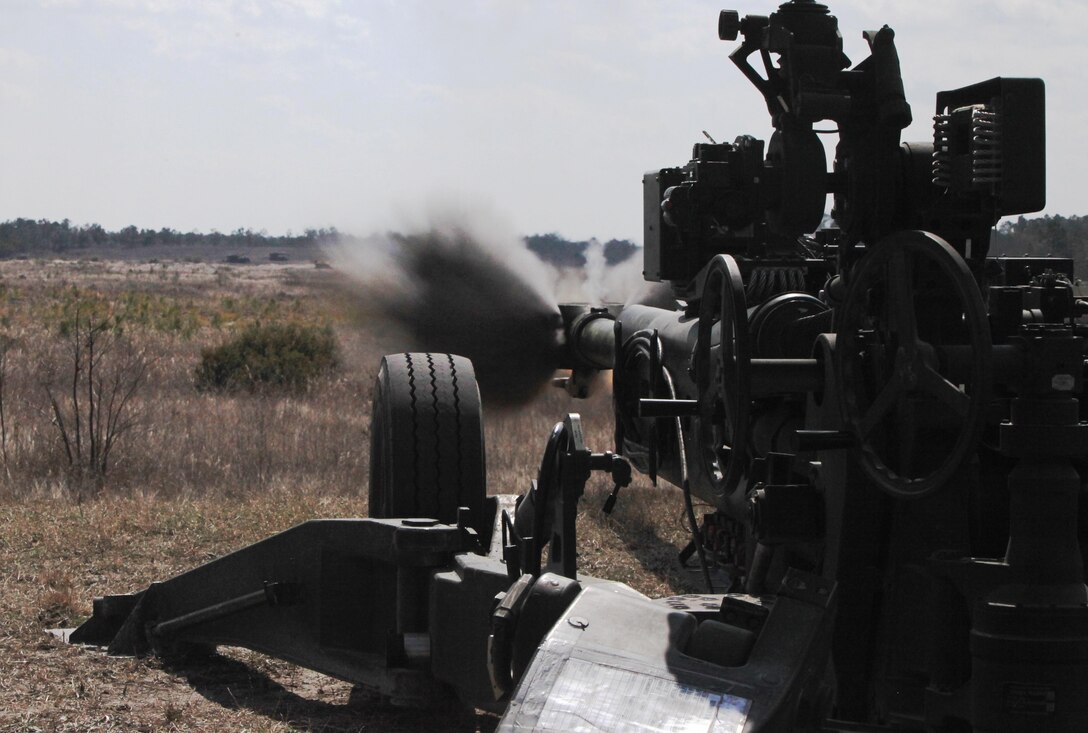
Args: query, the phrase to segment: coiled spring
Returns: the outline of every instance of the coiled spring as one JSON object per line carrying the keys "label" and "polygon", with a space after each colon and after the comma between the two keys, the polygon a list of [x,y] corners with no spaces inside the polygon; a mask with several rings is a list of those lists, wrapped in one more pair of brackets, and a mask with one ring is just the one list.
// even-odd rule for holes
{"label": "coiled spring", "polygon": [[757,267],[752,271],[745,289],[745,298],[749,306],[758,304],[780,293],[805,290],[805,270],[801,267]]}
{"label": "coiled spring", "polygon": [[[954,186],[954,159],[959,155],[968,154],[970,159],[970,179],[964,182],[971,189],[999,184],[1002,179],[1003,160],[1001,141],[1001,115],[991,107],[984,105],[975,105],[970,108],[963,108],[950,113],[934,115],[934,146],[932,170],[933,182],[936,186],[947,189]],[[956,151],[954,141],[957,125],[962,128],[969,125],[969,130],[962,131],[969,140],[968,150]]]}
{"label": "coiled spring", "polygon": [[948,189],[952,183],[951,141],[952,119],[952,114],[939,114],[934,116],[934,141],[933,164],[933,182],[936,186]]}
{"label": "coiled spring", "polygon": [[972,182],[977,185],[996,184],[1001,181],[1002,163],[1000,115],[988,108],[978,107],[973,110],[972,117]]}

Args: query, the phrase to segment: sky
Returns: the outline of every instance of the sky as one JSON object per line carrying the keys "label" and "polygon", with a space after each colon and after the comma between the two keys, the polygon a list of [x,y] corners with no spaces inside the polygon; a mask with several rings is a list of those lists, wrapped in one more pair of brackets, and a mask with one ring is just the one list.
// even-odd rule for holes
{"label": "sky", "polygon": [[[766,139],[772,131],[763,101],[727,58],[735,44],[717,40],[718,5],[698,0],[147,0],[0,0],[0,221],[19,217],[191,231],[250,229],[276,234],[328,226],[358,234],[419,226],[435,208],[487,212],[522,234],[557,232],[569,238],[642,239],[642,174],[649,170],[685,163],[704,129],[721,142],[745,133]],[[868,55],[861,31],[889,24],[894,30],[915,121],[904,140],[930,140],[934,94],[997,76],[1039,76],[1047,82],[1047,214],[1088,214],[1082,183],[1088,167],[1088,117],[1083,70],[1088,67],[1088,4],[1078,0],[945,0],[941,2],[830,0],[854,64]],[[747,0],[739,12],[769,15],[777,3]]]}

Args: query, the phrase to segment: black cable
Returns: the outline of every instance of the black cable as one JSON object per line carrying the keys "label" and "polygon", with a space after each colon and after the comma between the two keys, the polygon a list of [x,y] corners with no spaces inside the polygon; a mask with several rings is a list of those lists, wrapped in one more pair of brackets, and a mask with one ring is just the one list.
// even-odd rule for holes
{"label": "black cable", "polygon": [[[710,574],[705,548],[694,511],[686,461],[686,453],[681,418],[675,417],[679,454],[679,462],[681,469],[681,485],[685,505],[685,509],[692,534],[692,539],[698,555],[702,572],[708,593],[713,593],[714,589]],[[674,384],[667,369],[662,368],[662,373],[671,399],[676,399],[676,394]]]}

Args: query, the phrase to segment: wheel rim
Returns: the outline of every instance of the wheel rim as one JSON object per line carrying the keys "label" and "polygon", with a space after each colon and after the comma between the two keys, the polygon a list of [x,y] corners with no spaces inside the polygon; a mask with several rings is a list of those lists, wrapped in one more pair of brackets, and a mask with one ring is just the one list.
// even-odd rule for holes
{"label": "wheel rim", "polygon": [[[748,324],[743,281],[739,267],[732,256],[719,254],[708,264],[700,304],[698,335],[695,353],[695,368],[700,407],[700,425],[703,459],[720,499],[720,507],[743,511],[743,497],[737,497],[737,489],[746,471],[751,396],[748,345]],[[712,346],[712,330],[715,322],[720,323],[717,353]]]}
{"label": "wheel rim", "polygon": [[[971,453],[983,428],[992,374],[992,350],[985,306],[974,279],[965,262],[948,243],[928,232],[908,231],[895,233],[876,244],[856,266],[845,300],[841,306],[836,337],[837,368],[842,412],[847,427],[857,439],[861,469],[885,492],[902,499],[925,496],[944,486]],[[927,342],[920,331],[916,290],[919,271],[928,265],[928,275],[939,274],[961,307],[966,338],[973,355],[969,381],[959,387],[940,372],[939,348],[953,344]],[[944,416],[959,423],[951,449],[938,458],[926,457],[937,465],[930,471],[917,471],[909,465],[918,458],[913,441],[919,420],[930,416],[916,412],[917,403],[927,399]],[[891,460],[891,442],[899,449],[899,460]],[[942,313],[956,339],[954,319]],[[906,430],[899,441],[888,440],[888,435]],[[874,315],[874,303],[882,313]]]}

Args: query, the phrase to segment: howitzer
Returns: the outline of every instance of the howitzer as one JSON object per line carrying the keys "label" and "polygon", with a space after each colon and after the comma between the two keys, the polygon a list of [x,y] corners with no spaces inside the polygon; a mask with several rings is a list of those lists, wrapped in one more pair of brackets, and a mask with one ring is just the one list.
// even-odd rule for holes
{"label": "howitzer", "polygon": [[[770,139],[696,144],[689,163],[645,175],[645,278],[666,288],[669,306],[562,307],[565,385],[581,395],[597,371],[612,370],[615,449],[597,454],[586,447],[576,414],[552,428],[536,482],[524,496],[489,496],[485,486],[481,407],[471,362],[454,355],[413,353],[385,357],[380,368],[373,410],[369,519],[318,519],[133,595],[97,599],[94,615],[71,639],[109,645],[111,652],[178,655],[224,643],[254,648],[348,680],[375,686],[401,704],[422,704],[451,693],[467,704],[504,713],[499,730],[928,731],[1079,731],[1088,729],[1088,591],[1084,578],[1085,512],[1079,502],[1088,438],[1082,407],[1085,328],[1068,258],[990,258],[988,235],[1000,216],[1039,210],[1045,202],[1043,82],[1035,79],[997,79],[937,94],[933,140],[902,143],[910,117],[891,28],[865,33],[871,55],[851,67],[834,16],[812,0],[792,0],[767,17],[722,11],[718,35],[741,42],[730,58],[764,97],[775,130]],[[575,510],[591,472],[609,473],[619,494],[633,468],[681,487],[694,532],[687,556],[698,555],[709,586],[706,594],[651,600],[624,586],[578,573]],[[830,170],[815,124],[834,123],[839,139]],[[715,508],[698,523],[691,507],[693,494]],[[820,227],[829,193],[836,227]]]}

